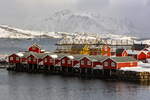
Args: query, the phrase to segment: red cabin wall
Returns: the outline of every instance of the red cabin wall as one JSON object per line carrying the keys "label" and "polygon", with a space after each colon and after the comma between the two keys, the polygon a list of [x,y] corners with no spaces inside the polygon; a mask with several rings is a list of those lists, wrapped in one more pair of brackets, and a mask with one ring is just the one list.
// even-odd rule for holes
{"label": "red cabin wall", "polygon": [[[37,64],[38,63],[38,59],[32,55],[31,55],[27,57],[27,62],[30,64]],[[29,60],[31,57],[31,61]]]}
{"label": "red cabin wall", "polygon": [[40,48],[35,46],[31,46],[31,48],[30,46],[28,50],[33,52],[40,53],[41,53],[41,49]]}
{"label": "red cabin wall", "polygon": [[[80,67],[83,68],[92,68],[93,67],[92,64],[92,60],[91,62],[88,58],[84,57],[84,58],[80,60]],[[88,64],[88,60],[90,63],[91,64]],[[82,61],[83,63],[84,64],[81,63]]]}
{"label": "red cabin wall", "polygon": [[27,58],[22,58],[22,62],[27,62]]}
{"label": "red cabin wall", "polygon": [[143,52],[141,52],[137,57],[138,60],[145,60],[147,57],[147,55]]}
{"label": "red cabin wall", "polygon": [[105,45],[104,45],[101,50],[102,54],[101,52],[102,56],[111,56],[111,48],[109,46]]}
{"label": "red cabin wall", "polygon": [[[116,62],[113,61],[114,60],[108,59],[104,61],[103,64],[103,68],[106,69],[117,69],[117,65]],[[112,67],[111,64],[113,62],[115,63],[115,67]],[[108,64],[106,67],[104,63],[107,62]]]}
{"label": "red cabin wall", "polygon": [[80,61],[74,60],[73,61],[73,66],[77,65],[79,62]]}
{"label": "red cabin wall", "polygon": [[[52,57],[48,56],[47,55],[44,59],[43,57],[43,64],[46,65],[51,65],[49,66],[53,65],[54,67],[54,61],[55,61]],[[46,60],[47,58],[47,62]]]}
{"label": "red cabin wall", "polygon": [[138,66],[138,62],[126,62],[122,63],[117,63],[117,67],[118,69],[124,67],[134,67]]}
{"label": "red cabin wall", "polygon": [[[9,62],[12,63],[20,63],[21,62],[21,58],[18,56],[14,54],[13,54],[9,56]],[[13,60],[10,59],[10,57],[13,57]],[[20,60],[16,60],[17,56],[19,59]]]}
{"label": "red cabin wall", "polygon": [[147,58],[150,58],[150,52],[147,53]]}
{"label": "red cabin wall", "polygon": [[[115,62],[109,58],[110,59],[108,59],[103,62],[103,65],[104,69],[119,69],[123,67],[134,67],[138,66],[138,62],[134,61],[136,62]],[[115,63],[115,67],[114,68],[111,64],[113,61]],[[106,62],[108,62],[108,66],[105,66],[104,62],[105,63]]]}
{"label": "red cabin wall", "polygon": [[54,66],[61,66],[61,61],[58,57],[57,59],[55,59],[54,63],[55,61],[55,64]]}
{"label": "red cabin wall", "polygon": [[[72,67],[73,63],[72,65],[72,60],[67,57],[63,57],[61,60],[61,66],[68,67]],[[70,64],[68,64],[68,62],[70,59]],[[64,59],[64,64],[63,62]]]}
{"label": "red cabin wall", "polygon": [[100,62],[93,62],[93,67],[96,67],[98,65],[102,65],[102,63]]}

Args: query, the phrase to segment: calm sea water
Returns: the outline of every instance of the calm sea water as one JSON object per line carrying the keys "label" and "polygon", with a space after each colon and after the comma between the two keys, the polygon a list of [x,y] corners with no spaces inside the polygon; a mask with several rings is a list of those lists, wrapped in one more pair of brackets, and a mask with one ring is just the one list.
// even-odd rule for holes
{"label": "calm sea water", "polygon": [[[36,74],[22,73],[9,72],[4,69],[0,69],[0,100],[150,100],[150,86],[148,85],[138,84],[126,82],[120,82],[104,81],[96,79],[94,80],[86,80],[73,77],[66,77],[55,75]],[[56,40],[50,39],[46,39],[40,40],[36,39],[32,40],[25,40],[5,39],[0,39],[0,52],[3,53],[9,53],[14,52],[20,50],[25,50],[30,44],[35,43],[40,43],[44,49],[48,50],[53,50],[56,48],[54,45],[56,42]]]}
{"label": "calm sea water", "polygon": [[33,44],[37,44],[41,46],[43,50],[44,49],[50,51],[52,51],[56,49],[55,43],[56,44],[58,40],[59,39],[38,39],[40,38],[36,39],[1,39],[0,37],[0,54],[9,54],[13,52],[24,51],[26,51],[29,46]]}

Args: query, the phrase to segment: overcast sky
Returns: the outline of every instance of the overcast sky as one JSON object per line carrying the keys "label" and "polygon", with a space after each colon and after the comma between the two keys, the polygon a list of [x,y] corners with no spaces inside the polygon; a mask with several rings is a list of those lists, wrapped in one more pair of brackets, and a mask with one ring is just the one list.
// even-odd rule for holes
{"label": "overcast sky", "polygon": [[16,25],[23,24],[27,19],[34,18],[41,16],[46,16],[53,12],[58,10],[69,9],[75,11],[81,11],[79,12],[86,11],[101,12],[109,15],[110,16],[122,16],[128,18],[138,25],[140,28],[144,29],[148,32],[150,32],[150,0],[0,0],[0,24]]}

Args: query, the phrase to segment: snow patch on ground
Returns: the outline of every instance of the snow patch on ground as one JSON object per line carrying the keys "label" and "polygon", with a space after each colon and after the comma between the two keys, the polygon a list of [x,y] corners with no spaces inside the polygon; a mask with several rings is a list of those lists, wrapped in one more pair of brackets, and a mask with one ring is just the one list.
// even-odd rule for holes
{"label": "snow patch on ground", "polygon": [[130,71],[141,72],[150,72],[150,63],[146,63],[138,62],[139,65],[136,67],[129,67],[121,68],[120,70],[126,71]]}

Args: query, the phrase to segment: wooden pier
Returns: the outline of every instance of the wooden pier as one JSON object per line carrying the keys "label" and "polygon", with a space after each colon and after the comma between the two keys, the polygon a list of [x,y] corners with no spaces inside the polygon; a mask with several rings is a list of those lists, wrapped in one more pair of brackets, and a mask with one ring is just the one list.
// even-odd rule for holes
{"label": "wooden pier", "polygon": [[99,79],[108,80],[123,81],[140,82],[148,82],[149,84],[150,80],[150,73],[148,72],[143,72],[127,71],[120,70],[104,69],[100,69],[84,68],[78,68],[68,67],[52,66],[47,66],[32,64],[14,64],[12,65],[8,65],[10,66],[6,69],[9,71],[23,72],[32,73],[39,73],[50,74],[66,76],[72,77],[72,76],[76,77],[85,78],[91,78],[95,79],[95,78]]}

